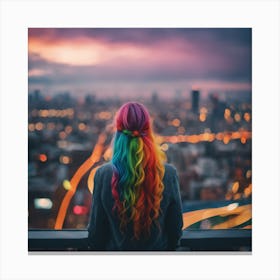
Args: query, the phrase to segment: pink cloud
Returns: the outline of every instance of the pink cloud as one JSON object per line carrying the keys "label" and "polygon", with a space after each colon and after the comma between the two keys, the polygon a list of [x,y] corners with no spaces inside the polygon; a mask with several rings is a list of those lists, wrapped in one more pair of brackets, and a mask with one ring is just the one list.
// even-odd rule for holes
{"label": "pink cloud", "polygon": [[[182,81],[187,86],[198,85],[201,89],[226,90],[251,90],[251,82],[250,45],[243,45],[233,40],[228,31],[221,34],[221,30],[218,37],[214,31],[206,29],[197,33],[196,29],[188,33],[188,29],[179,29],[169,30],[166,34],[163,29],[155,29],[151,32],[147,29],[104,29],[29,29],[29,83],[50,85],[73,86],[92,85],[114,82],[128,83],[132,82],[145,83],[153,81],[166,82],[173,84]],[[227,39],[223,40],[222,34],[226,34]]]}

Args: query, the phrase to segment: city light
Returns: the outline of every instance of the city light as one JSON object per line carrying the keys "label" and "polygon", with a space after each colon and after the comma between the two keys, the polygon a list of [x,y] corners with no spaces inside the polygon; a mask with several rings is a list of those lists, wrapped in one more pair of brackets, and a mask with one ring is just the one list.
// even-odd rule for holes
{"label": "city light", "polygon": [[83,123],[79,123],[78,128],[80,128],[78,129],[82,131],[86,130],[87,126]]}
{"label": "city light", "polygon": [[76,215],[86,215],[88,212],[88,208],[86,206],[76,205],[73,207],[73,213]]}
{"label": "city light", "polygon": [[73,130],[72,126],[69,125],[65,127],[65,132],[68,134],[70,134]]}
{"label": "city light", "polygon": [[165,153],[167,151],[169,147],[167,143],[162,144],[160,147],[161,147],[161,151],[162,149]]}
{"label": "city light", "polygon": [[232,203],[227,206],[228,211],[231,211],[235,209],[239,206],[239,203]]}
{"label": "city light", "polygon": [[48,117],[49,113],[49,111],[47,110],[40,110],[39,112],[39,116],[42,117]]}
{"label": "city light", "polygon": [[68,118],[72,118],[74,114],[74,112],[73,108],[70,108],[66,109],[44,109],[38,110],[34,109],[31,113],[33,117],[50,118]]}
{"label": "city light", "polygon": [[246,173],[246,177],[247,179],[251,178],[252,174],[252,171],[250,170],[249,169]]}
{"label": "city light", "polygon": [[205,122],[206,120],[206,114],[205,113],[201,113],[199,116],[199,120],[202,122]]}
{"label": "city light", "polygon": [[47,157],[46,154],[40,154],[39,156],[39,160],[42,162],[46,162],[47,161]]}
{"label": "city light", "polygon": [[31,123],[31,124],[28,125],[29,132],[30,131],[34,131],[35,129],[35,125]]}
{"label": "city light", "polygon": [[71,189],[71,185],[70,181],[66,180],[63,181],[63,186],[65,190],[70,190]]}
{"label": "city light", "polygon": [[231,115],[231,113],[230,109],[226,108],[228,109],[225,109],[224,113],[224,117],[226,120],[230,119]]}
{"label": "city light", "polygon": [[246,122],[250,122],[251,118],[251,115],[250,114],[246,112],[244,115],[244,119]]}
{"label": "city light", "polygon": [[224,135],[223,139],[223,143],[226,144],[228,144],[229,143],[231,139],[230,135],[226,134],[227,135]]}
{"label": "city light", "polygon": [[231,140],[241,139],[242,138],[246,140],[251,138],[251,132],[247,131],[242,131],[242,135],[240,132],[227,132],[223,133],[219,132],[218,134],[206,132],[201,134],[195,135],[184,135],[164,136],[157,136],[160,140],[162,142],[179,143],[183,142],[194,143],[205,142],[203,141],[211,142],[215,140],[223,141],[224,144],[228,144]]}
{"label": "city light", "polygon": [[252,191],[252,184],[249,184],[244,190],[244,195],[245,197],[249,197],[251,195]]}
{"label": "city light", "polygon": [[245,138],[244,136],[240,138],[241,143],[244,144],[245,144],[247,140],[246,141],[246,136]]}
{"label": "city light", "polygon": [[51,209],[53,205],[52,201],[48,198],[35,198],[34,201],[34,205],[35,209]]}
{"label": "city light", "polygon": [[62,130],[59,134],[59,138],[63,140],[67,137],[67,134],[63,131]]}
{"label": "city light", "polygon": [[231,200],[232,198],[232,194],[228,192],[227,194],[226,192],[225,199],[227,200]]}
{"label": "city light", "polygon": [[44,128],[44,124],[41,122],[39,122],[35,124],[35,126],[36,130],[40,131]]}
{"label": "city light", "polygon": [[177,118],[175,119],[170,123],[174,126],[177,127],[181,126],[180,125],[181,121]]}
{"label": "city light", "polygon": [[208,113],[208,109],[205,107],[201,107],[200,112],[202,114],[207,114]]}
{"label": "city light", "polygon": [[241,117],[239,113],[236,113],[234,116],[234,118],[236,122],[240,122],[241,121]]}
{"label": "city light", "polygon": [[202,107],[200,110],[199,120],[202,122],[205,122],[206,120],[208,111],[206,107]]}
{"label": "city light", "polygon": [[70,163],[71,160],[69,156],[62,155],[62,157],[61,155],[59,159],[61,163],[66,164],[66,165]]}
{"label": "city light", "polygon": [[241,195],[242,197],[241,193],[237,193],[233,195],[234,200],[238,200],[241,199]]}
{"label": "city light", "polygon": [[232,191],[233,193],[237,193],[239,189],[239,182],[237,181],[238,182],[234,182],[232,186]]}
{"label": "city light", "polygon": [[111,112],[107,111],[103,111],[101,112],[100,112],[96,114],[95,115],[96,118],[102,120],[110,120],[112,117],[113,116]]}
{"label": "city light", "polygon": [[206,132],[203,134],[202,141],[206,141],[211,142],[215,140],[215,135],[207,132]]}

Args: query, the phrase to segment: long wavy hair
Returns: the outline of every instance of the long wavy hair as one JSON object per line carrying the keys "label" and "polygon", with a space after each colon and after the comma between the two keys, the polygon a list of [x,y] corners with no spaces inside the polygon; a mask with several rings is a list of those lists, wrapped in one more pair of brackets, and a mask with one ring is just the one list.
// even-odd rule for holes
{"label": "long wavy hair", "polygon": [[128,102],[121,107],[117,113],[115,119],[116,132],[114,137],[112,162],[113,166],[112,189],[112,193],[114,200],[114,204],[113,211],[116,210],[120,220],[120,228],[122,232],[127,227],[128,223],[132,223],[133,227],[134,237],[136,239],[144,238],[149,236],[152,223],[156,221],[160,213],[160,204],[164,187],[163,183],[165,155],[158,145],[156,144],[151,125],[151,118],[146,108],[142,104],[135,102]]}

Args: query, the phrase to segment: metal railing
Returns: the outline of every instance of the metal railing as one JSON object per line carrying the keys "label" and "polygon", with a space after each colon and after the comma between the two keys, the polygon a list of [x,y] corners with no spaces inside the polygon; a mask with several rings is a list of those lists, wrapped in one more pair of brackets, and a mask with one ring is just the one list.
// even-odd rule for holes
{"label": "metal railing", "polygon": [[[251,229],[222,229],[218,230],[184,230],[177,251],[245,251],[250,252],[252,247],[252,233]],[[87,230],[74,230],[69,229],[65,230],[28,229],[28,249],[30,252],[35,251],[90,251],[88,248],[88,234]]]}

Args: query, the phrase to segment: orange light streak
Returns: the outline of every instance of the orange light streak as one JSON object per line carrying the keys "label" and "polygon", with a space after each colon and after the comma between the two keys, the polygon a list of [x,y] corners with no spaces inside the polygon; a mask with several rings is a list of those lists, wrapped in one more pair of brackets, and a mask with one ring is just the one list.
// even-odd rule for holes
{"label": "orange light streak", "polygon": [[91,194],[93,194],[94,186],[94,178],[96,171],[99,166],[96,167],[91,170],[93,171],[91,171],[87,181],[88,187],[89,190]]}
{"label": "orange light streak", "polygon": [[237,226],[246,222],[250,219],[252,218],[252,216],[251,209],[247,209],[249,210],[246,210],[241,213],[236,217],[230,218],[226,221],[224,222],[213,226],[212,229],[224,229],[231,228]]}
{"label": "orange light streak", "polygon": [[60,206],[54,228],[57,230],[62,229],[66,214],[69,204],[72,198],[75,193],[79,183],[81,179],[84,175],[94,164],[100,160],[104,147],[103,145],[107,137],[105,133],[100,134],[100,135],[91,155],[78,169],[70,181],[71,188],[68,190],[64,197]]}
{"label": "orange light streak", "polygon": [[245,197],[249,197],[252,193],[252,184],[248,184],[250,185],[244,189],[244,193]]}
{"label": "orange light streak", "polygon": [[183,225],[182,229],[185,229],[193,224],[205,219],[216,216],[221,216],[221,215],[225,216],[230,215],[237,214],[241,215],[243,212],[246,213],[246,217],[248,217],[248,213],[250,212],[251,214],[251,205],[244,205],[230,210],[227,206],[216,208],[203,209],[194,211],[188,212],[183,213]]}
{"label": "orange light streak", "polygon": [[194,144],[199,142],[206,141],[211,142],[215,140],[223,141],[226,145],[227,144],[232,140],[241,139],[246,139],[242,141],[246,141],[252,137],[252,133],[248,131],[244,131],[240,132],[227,132],[223,133],[219,132],[218,134],[206,132],[201,134],[195,135],[184,135],[164,136],[157,136],[157,139],[160,144],[164,142],[175,143],[185,142],[194,143]]}
{"label": "orange light streak", "polygon": [[244,226],[243,229],[252,229],[252,225],[246,225],[248,226]]}
{"label": "orange light streak", "polygon": [[237,193],[239,188],[239,182],[237,181],[238,182],[234,182],[232,186],[232,191],[233,193]]}

